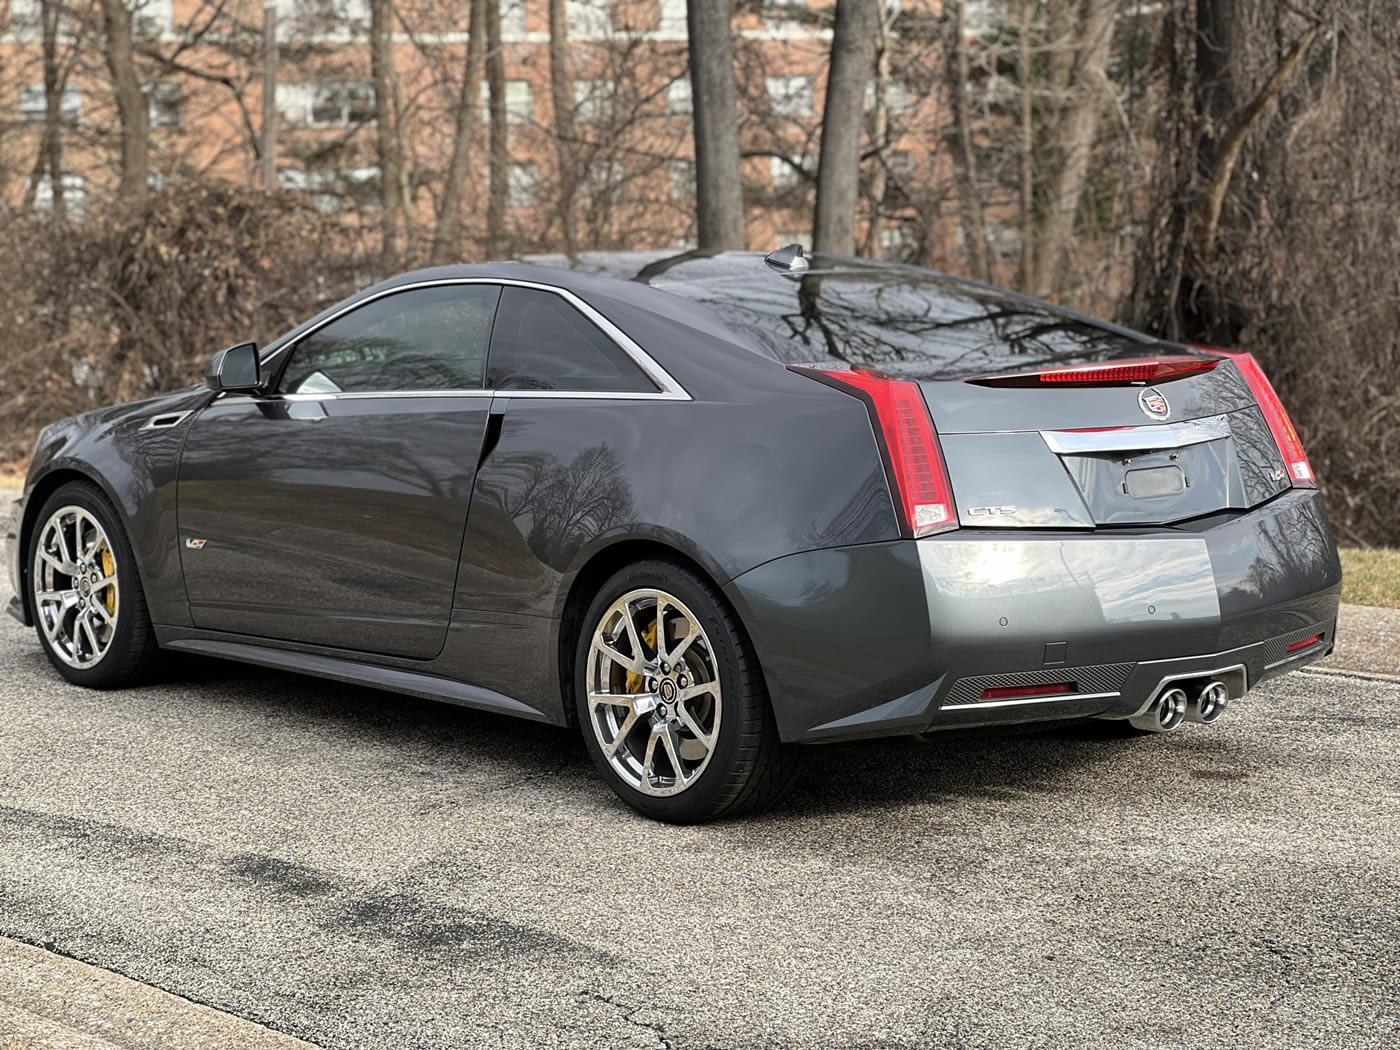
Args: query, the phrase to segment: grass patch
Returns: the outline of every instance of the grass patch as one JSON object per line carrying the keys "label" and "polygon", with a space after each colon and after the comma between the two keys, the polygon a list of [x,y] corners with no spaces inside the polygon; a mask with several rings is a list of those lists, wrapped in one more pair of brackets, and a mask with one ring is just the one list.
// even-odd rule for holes
{"label": "grass patch", "polygon": [[1340,552],[1344,575],[1342,601],[1347,603],[1395,608],[1400,608],[1400,550],[1383,548],[1367,549],[1344,548]]}

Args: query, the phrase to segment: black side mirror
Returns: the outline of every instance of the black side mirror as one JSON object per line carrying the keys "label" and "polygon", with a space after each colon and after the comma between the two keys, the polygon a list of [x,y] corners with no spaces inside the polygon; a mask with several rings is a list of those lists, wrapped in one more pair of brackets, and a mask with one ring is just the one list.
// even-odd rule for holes
{"label": "black side mirror", "polygon": [[260,366],[257,344],[252,341],[228,347],[216,353],[212,359],[205,374],[205,383],[211,390],[222,392],[253,392],[259,388],[261,381]]}

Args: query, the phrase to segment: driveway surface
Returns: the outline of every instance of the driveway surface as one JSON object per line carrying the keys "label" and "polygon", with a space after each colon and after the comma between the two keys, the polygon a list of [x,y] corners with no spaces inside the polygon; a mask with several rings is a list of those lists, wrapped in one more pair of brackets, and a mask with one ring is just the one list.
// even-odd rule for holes
{"label": "driveway surface", "polygon": [[758,818],[701,828],[667,828],[631,815],[593,774],[581,745],[565,732],[392,695],[218,663],[178,663],[160,686],[103,695],[66,685],[50,670],[30,633],[0,617],[0,931],[327,1047],[810,1047],[1110,1047],[1396,1047],[1400,1030],[1400,684],[1301,672],[1257,690],[1216,727],[1126,742],[1092,726],[812,748],[805,780],[783,808]]}

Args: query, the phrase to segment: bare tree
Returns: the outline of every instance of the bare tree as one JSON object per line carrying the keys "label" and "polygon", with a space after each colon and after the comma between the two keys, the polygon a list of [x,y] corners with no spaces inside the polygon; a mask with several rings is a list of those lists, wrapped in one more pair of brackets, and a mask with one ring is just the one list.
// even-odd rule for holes
{"label": "bare tree", "polygon": [[858,196],[863,104],[866,86],[871,78],[874,49],[880,22],[880,8],[873,0],[837,0],[831,58],[823,118],[816,195],[813,247],[818,251],[848,255],[855,254],[855,215]]}
{"label": "bare tree", "polygon": [[64,169],[62,143],[63,123],[62,100],[70,66],[60,59],[58,44],[63,5],[57,0],[40,0],[41,56],[45,106],[44,120],[40,143],[25,199],[25,207],[33,207],[40,181],[48,175],[53,214],[61,221],[67,217],[66,200],[63,184]]}
{"label": "bare tree", "polygon": [[488,258],[497,258],[504,249],[506,208],[508,200],[509,135],[507,121],[505,59],[502,41],[500,14],[500,0],[487,0],[486,20],[487,40],[486,68],[489,98],[489,186],[488,190],[486,254]]}
{"label": "bare tree", "polygon": [[263,187],[270,189],[278,186],[277,166],[277,152],[278,114],[276,100],[279,55],[277,32],[277,9],[275,0],[266,0],[263,11],[262,152],[261,176]]}
{"label": "bare tree", "polygon": [[1035,288],[1034,250],[1036,226],[1034,196],[1035,133],[1032,52],[1032,37],[1039,0],[1021,0],[1020,20],[1018,28],[1017,71],[1019,82],[1019,203],[1021,223],[1021,236],[1018,284],[1023,291]]}
{"label": "bare tree", "polygon": [[953,164],[958,193],[965,247],[972,277],[984,281],[990,280],[990,275],[983,210],[977,182],[977,166],[967,97],[970,75],[965,8],[966,0],[949,0],[947,7],[950,19],[947,42],[947,83],[953,122]]}
{"label": "bare tree", "polygon": [[1059,166],[1047,195],[1036,264],[1034,293],[1044,296],[1054,295],[1062,284],[1062,271],[1085,182],[1102,112],[1111,94],[1106,73],[1118,0],[1083,0],[1070,97],[1063,110],[1056,131]]}
{"label": "bare tree", "polygon": [[737,116],[737,94],[731,26],[732,0],[687,0],[688,48],[692,88],[696,175],[697,232],[699,248],[706,250],[738,250],[744,247],[743,193],[740,172],[740,149]]}
{"label": "bare tree", "polygon": [[399,269],[403,247],[401,232],[404,208],[401,177],[403,158],[395,101],[397,91],[392,39],[395,16],[394,0],[371,0],[370,56],[375,98],[376,143],[380,169],[381,226],[382,235],[381,264],[386,275]]}
{"label": "bare tree", "polygon": [[121,172],[118,198],[128,205],[138,205],[145,200],[148,189],[149,158],[148,127],[148,102],[137,70],[132,31],[132,13],[121,0],[101,0],[104,34],[104,56],[111,78],[120,125],[121,143]]}
{"label": "bare tree", "polygon": [[488,0],[471,0],[469,32],[463,78],[455,116],[452,150],[438,211],[431,251],[431,261],[435,266],[450,262],[459,251],[462,221],[462,207],[471,167],[472,151],[478,123],[477,115],[487,47],[486,35],[487,7]]}
{"label": "bare tree", "polygon": [[573,106],[573,89],[568,67],[568,28],[566,0],[549,0],[549,47],[550,81],[555,142],[558,167],[559,200],[558,205],[565,253],[572,257],[576,251],[576,231],[574,211],[574,201],[577,172],[574,147]]}

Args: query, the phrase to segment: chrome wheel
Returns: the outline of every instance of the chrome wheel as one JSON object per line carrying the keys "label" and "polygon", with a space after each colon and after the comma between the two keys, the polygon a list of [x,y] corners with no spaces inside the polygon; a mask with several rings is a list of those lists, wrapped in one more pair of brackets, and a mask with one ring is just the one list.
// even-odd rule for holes
{"label": "chrome wheel", "polygon": [[607,608],[594,631],[587,661],[587,711],[593,734],[611,768],[634,789],[653,796],[674,796],[694,784],[709,765],[718,738],[723,704],[717,660],[706,633],[690,610],[672,595],[654,588],[629,591]]}
{"label": "chrome wheel", "polygon": [[119,586],[115,557],[106,531],[91,512],[79,506],[69,505],[57,509],[42,526],[35,548],[32,576],[35,616],[51,650],[63,663],[78,669],[90,668],[101,661],[111,647],[117,625]]}

